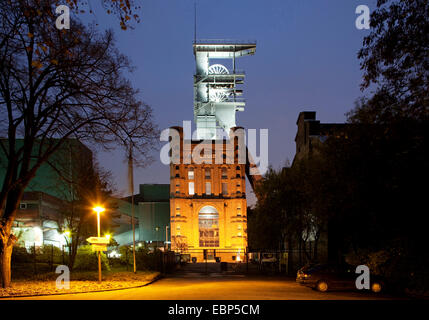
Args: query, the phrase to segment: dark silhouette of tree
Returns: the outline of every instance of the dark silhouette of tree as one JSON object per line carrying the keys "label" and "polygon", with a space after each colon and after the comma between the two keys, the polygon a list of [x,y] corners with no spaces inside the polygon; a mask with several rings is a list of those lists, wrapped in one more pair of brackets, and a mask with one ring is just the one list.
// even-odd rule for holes
{"label": "dark silhouette of tree", "polygon": [[[360,126],[360,130],[354,134],[346,149],[349,155],[341,161],[354,163],[354,172],[350,167],[348,171],[357,173],[353,177],[355,184],[359,186],[355,204],[359,209],[361,219],[355,225],[355,252],[358,246],[373,251],[390,248],[395,248],[402,253],[402,257],[413,258],[418,257],[419,262],[408,263],[409,273],[413,273],[428,261],[424,226],[428,224],[428,218],[422,212],[427,211],[424,194],[428,177],[427,145],[429,118],[429,2],[422,0],[393,1],[379,0],[376,9],[371,16],[371,34],[364,39],[363,47],[358,54],[364,74],[362,89],[375,89],[369,96],[358,100],[356,106],[348,115],[350,122]],[[368,220],[368,224],[360,223]]]}
{"label": "dark silhouette of tree", "polygon": [[256,190],[258,201],[255,207],[249,211],[249,220],[248,224],[249,236],[249,245],[252,249],[291,250],[299,249],[304,255],[299,257],[301,263],[305,260],[317,260],[318,244],[321,234],[324,230],[327,217],[323,215],[323,207],[319,206],[323,196],[320,192],[321,166],[319,157],[296,164],[292,167],[285,167],[279,170],[269,169],[263,180],[257,185]]}
{"label": "dark silhouette of tree", "polygon": [[[70,30],[58,30],[55,25],[55,1],[16,0],[2,2],[0,10],[0,135],[8,137],[0,144],[0,152],[3,152],[8,160],[6,172],[0,191],[0,258],[3,288],[10,286],[10,259],[15,238],[11,230],[18,206],[24,190],[39,168],[44,163],[60,148],[67,139],[72,138],[107,149],[119,144],[128,149],[131,143],[140,161],[146,160],[148,152],[152,147],[157,131],[152,122],[152,109],[139,100],[138,93],[123,75],[132,70],[130,63],[126,57],[115,48],[113,33],[109,31],[98,33],[93,26],[86,27],[76,18],[72,19]],[[22,145],[17,143],[17,139],[22,139]],[[78,5],[80,1],[72,1]]]}
{"label": "dark silhouette of tree", "polygon": [[389,262],[390,276],[407,284],[415,283],[427,289],[429,285],[426,271],[429,258],[427,251],[427,226],[429,222],[426,199],[429,164],[427,157],[429,127],[428,123],[429,75],[429,2],[420,0],[408,1],[378,1],[378,7],[371,16],[371,34],[365,38],[363,47],[359,54],[365,74],[362,88],[376,90],[368,97],[362,98],[348,115],[349,124],[341,129],[341,134],[328,135],[318,149],[306,159],[295,161],[292,167],[278,171],[270,170],[260,185],[257,205],[249,217],[249,243],[276,248],[277,243],[290,243],[289,248],[298,248],[306,254],[306,231],[312,226],[316,232],[328,230],[329,260],[340,265],[348,253],[373,257],[371,262],[360,260],[360,264],[369,264],[372,268],[381,269],[374,257],[381,257],[378,262]]}
{"label": "dark silhouette of tree", "polygon": [[378,0],[376,9],[371,15],[371,33],[364,39],[362,48],[358,54],[364,74],[362,89],[375,88],[373,94],[368,98],[360,100],[357,107],[349,115],[352,121],[376,123],[389,123],[400,119],[428,120],[429,110],[429,2],[425,0],[406,0],[398,1]]}

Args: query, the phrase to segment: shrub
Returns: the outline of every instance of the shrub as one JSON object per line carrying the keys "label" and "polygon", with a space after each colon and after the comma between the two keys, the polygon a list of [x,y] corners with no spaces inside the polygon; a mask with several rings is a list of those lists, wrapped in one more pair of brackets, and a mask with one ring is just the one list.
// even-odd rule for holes
{"label": "shrub", "polygon": [[[78,248],[74,265],[74,270],[85,270],[87,271],[98,270],[98,263],[97,252],[93,252],[91,245],[85,245]],[[110,270],[109,262],[105,254],[101,251],[101,264],[103,270]]]}
{"label": "shrub", "polygon": [[161,268],[162,251],[156,250],[152,252],[147,249],[148,248],[141,247],[136,250],[136,264],[138,269],[141,270],[155,270],[159,271]]}
{"label": "shrub", "polygon": [[123,246],[119,247],[120,258],[120,263],[124,265],[133,265],[133,257],[132,248],[131,248],[128,246]]}
{"label": "shrub", "polygon": [[12,253],[12,265],[15,263],[28,263],[33,262],[33,259],[31,254],[27,251],[25,247],[18,246],[14,246]]}
{"label": "shrub", "polygon": [[62,256],[63,254],[61,249],[55,246],[49,245],[43,245],[40,249],[36,251],[37,257],[37,261],[39,262],[50,263],[51,261],[54,263],[62,263]]}
{"label": "shrub", "polygon": [[[138,270],[160,270],[161,266],[162,252],[158,250],[151,252],[147,247],[143,246],[136,248],[136,266]],[[118,249],[121,255],[120,258],[121,264],[126,265],[133,265],[133,256],[132,247],[126,246],[122,246]]]}

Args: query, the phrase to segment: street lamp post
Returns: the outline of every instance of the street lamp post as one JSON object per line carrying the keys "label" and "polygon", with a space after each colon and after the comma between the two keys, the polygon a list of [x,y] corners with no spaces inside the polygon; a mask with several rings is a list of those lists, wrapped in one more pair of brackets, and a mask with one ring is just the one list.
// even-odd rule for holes
{"label": "street lamp post", "polygon": [[[99,239],[100,237],[100,213],[105,211],[105,208],[98,206],[97,206],[92,209],[97,213],[97,232]],[[102,252],[98,251],[98,282],[101,283],[101,253]]]}
{"label": "street lamp post", "polygon": [[[69,259],[68,263],[70,263],[71,249],[71,242],[72,238],[71,235],[71,231],[69,230],[65,230],[67,231],[64,231],[63,235],[66,241],[66,244],[68,249],[68,253]],[[64,245],[62,246],[63,256],[63,264],[65,264],[64,249]]]}
{"label": "street lamp post", "polygon": [[[105,234],[105,238],[110,241],[111,237],[111,235],[109,234]],[[110,263],[109,258],[109,253],[110,252],[106,251],[106,256],[108,263]]]}

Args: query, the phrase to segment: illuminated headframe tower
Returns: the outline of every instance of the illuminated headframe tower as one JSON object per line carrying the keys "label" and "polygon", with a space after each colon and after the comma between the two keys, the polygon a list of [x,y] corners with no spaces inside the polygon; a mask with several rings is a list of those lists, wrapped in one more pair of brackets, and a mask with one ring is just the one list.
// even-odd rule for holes
{"label": "illuminated headframe tower", "polygon": [[[244,141],[244,128],[237,127],[235,121],[235,111],[243,111],[245,103],[238,98],[243,92],[236,87],[244,82],[244,72],[236,72],[236,58],[255,53],[256,43],[236,43],[208,41],[197,41],[193,46],[196,59],[196,73],[194,77],[194,113],[197,132],[196,137],[185,136],[183,128],[175,127],[169,129],[180,133],[173,150],[180,150],[177,161],[170,165],[170,197],[171,249],[188,255],[196,261],[225,261],[232,262],[243,261],[247,247],[247,216],[246,183],[245,179],[247,174],[252,187],[257,176],[249,174],[251,165],[248,159],[247,149],[243,142],[239,148],[240,141]],[[219,63],[218,59],[229,59],[229,68]],[[194,154],[202,155],[204,161],[196,161]],[[224,139],[224,133],[228,135],[228,139]],[[218,134],[224,129],[223,135]]]}
{"label": "illuminated headframe tower", "polygon": [[[196,73],[194,77],[194,119],[197,129],[197,139],[216,139],[217,135],[217,129],[222,128],[228,135],[231,128],[236,126],[235,119],[235,115],[236,111],[244,111],[245,101],[241,98],[243,91],[237,88],[237,85],[243,84],[245,76],[244,72],[236,70],[236,59],[248,55],[254,55],[256,48],[256,43],[252,42],[240,43],[236,42],[205,40],[196,41],[193,46],[196,63]],[[217,60],[226,60],[230,66],[230,70],[223,64],[217,63]]]}

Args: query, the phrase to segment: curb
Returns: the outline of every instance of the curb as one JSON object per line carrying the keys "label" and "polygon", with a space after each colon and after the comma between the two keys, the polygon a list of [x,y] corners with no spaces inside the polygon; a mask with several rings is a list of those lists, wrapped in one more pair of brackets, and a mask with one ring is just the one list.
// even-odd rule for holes
{"label": "curb", "polygon": [[72,292],[57,293],[47,294],[25,295],[20,295],[4,296],[0,297],[0,299],[22,298],[29,297],[51,296],[62,295],[82,294],[87,293],[107,292],[112,291],[116,291],[130,289],[139,288],[147,286],[163,278],[163,275],[160,274],[156,276],[153,279],[146,283],[142,285],[120,288],[111,289],[97,290],[92,291]]}

